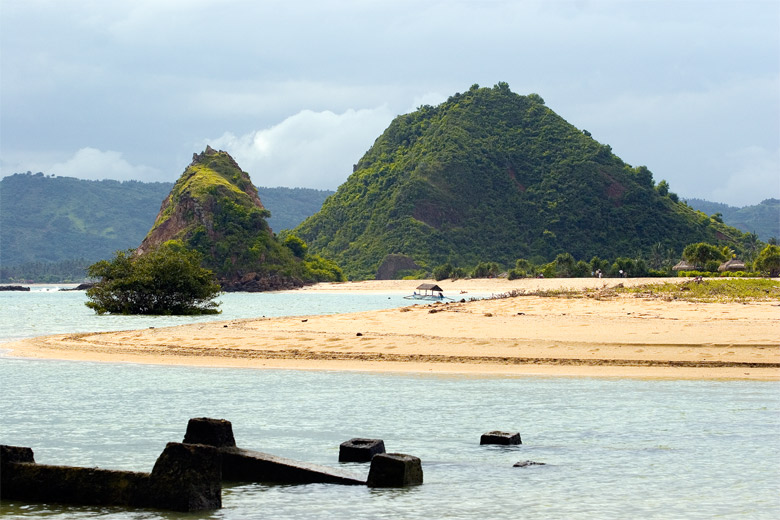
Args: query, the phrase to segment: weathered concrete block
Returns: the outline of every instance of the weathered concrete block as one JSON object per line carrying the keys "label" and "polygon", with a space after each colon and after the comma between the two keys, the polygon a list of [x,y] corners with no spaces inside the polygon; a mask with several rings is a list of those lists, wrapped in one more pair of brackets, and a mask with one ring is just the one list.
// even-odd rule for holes
{"label": "weathered concrete block", "polygon": [[236,443],[233,434],[231,422],[223,419],[201,418],[193,418],[189,420],[183,443],[190,444],[200,444],[218,447],[235,447]]}
{"label": "weathered concrete block", "polygon": [[482,435],[480,441],[481,445],[489,444],[504,445],[517,445],[522,444],[521,438],[519,432],[512,432],[492,431]]}
{"label": "weathered concrete block", "polygon": [[21,447],[4,445],[0,445],[0,464],[13,463],[35,463],[33,451],[30,447]]}
{"label": "weathered concrete block", "polygon": [[370,487],[401,487],[415,485],[419,485],[423,483],[423,472],[420,459],[410,455],[395,453],[376,454],[372,459],[367,484]]}
{"label": "weathered concrete block", "polygon": [[374,455],[381,453],[385,453],[385,448],[383,440],[377,439],[354,438],[341,444],[339,452],[339,462],[370,462]]}
{"label": "weathered concrete block", "polygon": [[221,508],[221,486],[222,476],[221,469],[222,463],[220,451],[215,447],[203,445],[176,443],[168,443],[156,462],[150,476],[151,492],[154,504],[158,507],[188,512]]}
{"label": "weathered concrete block", "polygon": [[224,481],[245,481],[292,484],[325,483],[348,485],[366,485],[364,481],[348,473],[332,468],[293,460],[264,453],[238,448],[221,448],[223,459],[222,472]]}
{"label": "weathered concrete block", "polygon": [[0,498],[49,503],[56,503],[157,508],[188,512],[221,507],[221,488],[220,455],[216,447],[170,443],[158,459],[152,474],[127,471],[117,471],[94,468],[42,465],[34,462],[31,448],[1,446],[2,466],[0,473]]}

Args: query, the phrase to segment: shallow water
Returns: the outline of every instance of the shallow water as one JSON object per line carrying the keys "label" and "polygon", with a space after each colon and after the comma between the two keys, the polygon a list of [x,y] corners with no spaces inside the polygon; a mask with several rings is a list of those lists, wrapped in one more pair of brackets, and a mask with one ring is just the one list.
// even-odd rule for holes
{"label": "shallow water", "polygon": [[[223,510],[191,515],[162,512],[1,502],[0,516],[18,518],[102,518],[121,519],[176,518],[601,518],[780,518],[780,386],[775,382],[703,381],[533,377],[505,378],[234,369],[28,360],[0,357],[0,443],[33,447],[37,462],[148,471],[168,441],[182,441],[188,418],[206,416],[231,420],[239,446],[306,461],[346,468],[364,477],[369,467],[361,464],[338,465],[338,445],[353,437],[383,438],[388,451],[408,453],[422,458],[426,483],[410,489],[385,490],[329,485],[279,486],[244,484],[223,489]],[[15,314],[7,309],[9,298],[0,299],[0,318],[21,324],[24,334],[100,329],[96,325],[134,329],[176,318],[135,318],[114,321],[73,310],[83,304],[83,293],[51,293],[51,300],[30,294],[15,301],[34,315]],[[236,295],[235,305],[226,305],[224,319],[236,317],[229,313],[308,314],[332,308],[317,297],[341,295],[260,295]],[[495,429],[521,432],[524,445],[516,447],[479,447],[480,434]],[[544,462],[545,466],[511,467],[520,460]],[[386,295],[360,305],[391,305]],[[351,296],[333,305],[353,305],[360,299]]]}

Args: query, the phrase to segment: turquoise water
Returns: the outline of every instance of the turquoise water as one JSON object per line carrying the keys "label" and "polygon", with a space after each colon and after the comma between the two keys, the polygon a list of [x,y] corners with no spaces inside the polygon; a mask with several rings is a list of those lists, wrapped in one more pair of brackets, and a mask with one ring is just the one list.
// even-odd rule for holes
{"label": "turquoise water", "polygon": [[[2,502],[0,515],[10,518],[227,518],[714,518],[780,518],[780,386],[771,382],[519,377],[501,378],[206,368],[27,360],[0,357],[0,443],[33,447],[37,462],[149,471],[167,441],[182,441],[188,418],[204,416],[231,419],[239,446],[367,474],[366,464],[338,465],[338,444],[353,437],[383,438],[389,451],[408,453],[422,458],[426,484],[411,489],[385,490],[327,485],[279,486],[248,484],[223,489],[223,510],[193,515],[159,512]],[[504,448],[479,446],[479,435],[494,428],[521,432],[524,445]],[[45,316],[33,294],[15,300],[20,309],[28,299],[40,315],[34,318],[17,314],[17,321],[56,322],[58,327],[94,327],[74,318]],[[242,295],[241,307],[255,305],[271,315],[275,295]],[[301,294],[295,303],[279,300],[280,309],[321,306]],[[70,306],[57,298],[50,314],[65,315]],[[546,466],[511,467],[520,460],[544,462]],[[389,305],[386,295],[371,301]],[[7,318],[4,298],[1,319]]]}

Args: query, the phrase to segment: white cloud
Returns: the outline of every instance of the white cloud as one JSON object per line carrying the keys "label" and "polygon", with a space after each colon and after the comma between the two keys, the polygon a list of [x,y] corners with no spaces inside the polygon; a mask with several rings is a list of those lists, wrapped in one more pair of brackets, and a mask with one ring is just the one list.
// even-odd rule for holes
{"label": "white cloud", "polygon": [[278,186],[335,189],[351,174],[353,167],[395,116],[385,105],[374,109],[348,110],[340,114],[329,111],[316,112],[309,110],[304,110],[269,128],[258,130],[239,136],[228,132],[216,139],[210,139],[206,142],[216,149],[223,149],[232,155],[243,169],[249,173],[255,185],[270,187]]}
{"label": "white cloud", "polygon": [[780,149],[768,150],[756,146],[752,146],[738,151],[728,156],[731,161],[729,168],[731,172],[726,180],[710,192],[708,199],[715,201],[725,201],[732,205],[741,206],[755,204],[762,200],[769,198],[780,198]]}
{"label": "white cloud", "polygon": [[45,169],[49,173],[61,176],[95,180],[107,179],[122,180],[133,180],[150,181],[157,180],[162,173],[157,169],[142,165],[132,165],[122,157],[122,153],[114,151],[102,151],[95,148],[87,147],[79,150],[70,158],[64,162],[57,163]]}

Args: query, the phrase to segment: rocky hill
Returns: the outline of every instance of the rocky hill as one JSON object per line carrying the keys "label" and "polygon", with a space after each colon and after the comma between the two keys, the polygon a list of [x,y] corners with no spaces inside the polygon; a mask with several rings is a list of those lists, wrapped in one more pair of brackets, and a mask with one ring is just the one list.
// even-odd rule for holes
{"label": "rocky hill", "polygon": [[571,253],[576,259],[611,258],[647,253],[655,243],[680,252],[687,243],[705,241],[737,245],[743,234],[679,202],[665,181],[656,184],[648,168],[628,165],[586,131],[575,128],[550,109],[538,95],[521,96],[510,91],[508,84],[500,83],[492,88],[471,87],[468,91],[453,96],[439,106],[423,106],[415,112],[397,117],[356,165],[351,176],[323,206],[320,212],[305,220],[295,231],[313,250],[337,262],[350,278],[373,278],[387,255],[404,255],[426,270],[445,262],[466,267],[488,259],[511,267],[518,257],[547,262],[563,251]]}
{"label": "rocky hill", "polygon": [[200,252],[203,256],[203,265],[214,271],[224,290],[262,291],[297,287],[305,283],[325,280],[332,281],[341,279],[341,273],[336,266],[316,257],[307,256],[305,248],[295,242],[288,248],[274,236],[266,220],[270,213],[264,207],[250,178],[227,152],[214,150],[208,147],[203,153],[193,155],[192,163],[186,168],[163,203],[152,228],[136,250],[136,254],[142,255],[168,241],[179,241],[186,247]]}

